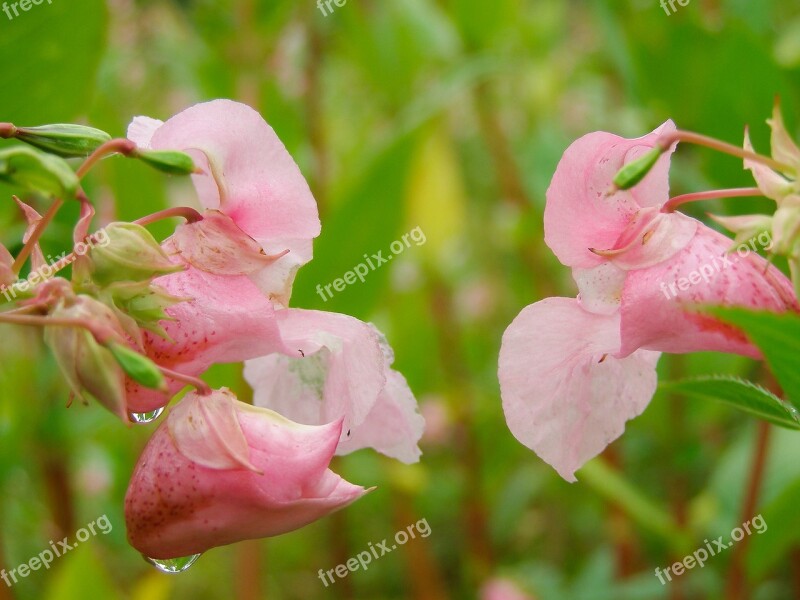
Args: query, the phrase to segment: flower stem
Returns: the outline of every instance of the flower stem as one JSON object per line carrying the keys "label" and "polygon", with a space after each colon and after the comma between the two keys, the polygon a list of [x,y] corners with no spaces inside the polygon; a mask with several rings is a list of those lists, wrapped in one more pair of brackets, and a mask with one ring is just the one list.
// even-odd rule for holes
{"label": "flower stem", "polygon": [[50,326],[76,327],[85,329],[90,332],[99,344],[104,345],[114,336],[103,328],[95,326],[89,320],[44,316],[0,313],[0,323],[45,327]]}
{"label": "flower stem", "polygon": [[0,138],[4,139],[8,139],[14,137],[17,131],[17,129],[13,124],[5,122],[0,122]]}
{"label": "flower stem", "polygon": [[202,214],[196,210],[190,207],[181,206],[165,209],[138,219],[133,223],[143,226],[156,222],[163,219],[174,217],[182,217],[186,219],[187,223],[194,223],[203,219]]}
{"label": "flower stem", "polygon": [[177,381],[183,382],[196,388],[196,389],[200,395],[206,396],[212,393],[210,386],[200,379],[181,373],[160,365],[157,365],[160,371],[166,376]]}
{"label": "flower stem", "polygon": [[750,188],[734,188],[690,193],[677,196],[671,198],[661,207],[661,212],[668,213],[675,211],[677,207],[687,203],[711,199],[716,199],[738,197],[748,197],[763,196],[762,192],[755,186]]}
{"label": "flower stem", "polygon": [[107,156],[118,153],[127,156],[133,153],[137,147],[134,142],[125,138],[116,138],[104,143],[95,150],[80,166],[75,173],[81,179],[98,161]]}
{"label": "flower stem", "polygon": [[[12,270],[16,276],[18,275],[26,261],[35,247],[44,231],[63,204],[63,200],[57,197],[46,213],[39,222],[12,265]],[[15,197],[16,202],[20,201]]]}
{"label": "flower stem", "polygon": [[752,160],[766,165],[777,171],[795,176],[797,175],[793,167],[770,158],[731,144],[706,136],[688,131],[679,130],[664,134],[658,138],[657,143],[663,151],[667,151],[674,142],[685,142],[707,147],[728,154],[742,158]]}

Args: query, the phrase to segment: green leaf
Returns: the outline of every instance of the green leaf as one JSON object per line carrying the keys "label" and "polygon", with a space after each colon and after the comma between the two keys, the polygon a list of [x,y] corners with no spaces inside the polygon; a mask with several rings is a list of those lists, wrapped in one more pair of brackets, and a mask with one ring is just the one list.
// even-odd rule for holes
{"label": "green leaf", "polygon": [[712,399],[724,402],[750,414],[776,425],[791,429],[800,430],[800,415],[794,407],[770,392],[753,383],[730,376],[717,375],[689,379],[678,381],[660,383],[659,387],[663,390],[682,394],[686,396],[701,399]]}
{"label": "green leaf", "polygon": [[48,154],[23,146],[15,146],[0,151],[0,180],[15,186],[19,186],[34,191],[39,191],[51,194],[62,199],[74,196],[79,184],[79,180],[76,174],[64,160],[56,156]]}
{"label": "green leaf", "polygon": [[742,329],[754,344],[759,347],[785,393],[786,397],[796,408],[800,408],[800,317],[792,312],[776,313],[765,311],[754,312],[738,308],[715,307],[708,310],[715,316]]}

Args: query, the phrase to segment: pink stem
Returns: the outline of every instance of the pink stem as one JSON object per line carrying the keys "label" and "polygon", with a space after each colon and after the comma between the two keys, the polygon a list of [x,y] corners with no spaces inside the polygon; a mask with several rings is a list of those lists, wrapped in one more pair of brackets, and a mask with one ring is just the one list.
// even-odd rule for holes
{"label": "pink stem", "polygon": [[656,142],[666,152],[674,142],[682,141],[708,147],[724,153],[764,164],[779,172],[796,175],[795,169],[791,166],[780,162],[773,159],[725,142],[706,136],[692,132],[679,130],[661,135]]}
{"label": "pink stem", "polygon": [[80,166],[75,173],[81,179],[98,161],[107,156],[117,153],[128,156],[134,152],[137,147],[134,142],[125,138],[116,138],[104,143],[95,150]]}
{"label": "pink stem", "polygon": [[17,276],[46,228],[55,216],[58,211],[63,204],[63,200],[56,198],[44,216],[39,222],[12,265],[12,270]]}
{"label": "pink stem", "polygon": [[167,209],[139,218],[133,223],[144,226],[166,218],[177,217],[181,217],[186,219],[187,223],[193,223],[202,220],[203,216],[196,210],[190,207],[179,206]]}
{"label": "pink stem", "polygon": [[157,365],[161,372],[172,379],[183,382],[196,388],[200,395],[206,396],[212,393],[210,386],[200,379],[184,374],[178,372],[163,366]]}
{"label": "pink stem", "polygon": [[711,199],[716,199],[738,197],[747,197],[762,196],[763,194],[758,187],[752,187],[750,188],[737,188],[688,193],[670,198],[662,207],[660,211],[666,213],[673,212],[677,207],[687,203]]}

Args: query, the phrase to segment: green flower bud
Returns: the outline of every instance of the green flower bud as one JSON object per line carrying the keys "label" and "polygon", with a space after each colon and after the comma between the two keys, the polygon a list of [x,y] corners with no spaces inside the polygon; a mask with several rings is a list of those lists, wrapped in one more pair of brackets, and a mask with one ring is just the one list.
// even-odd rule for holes
{"label": "green flower bud", "polygon": [[168,335],[159,322],[163,320],[173,320],[164,310],[170,306],[190,299],[172,296],[160,287],[145,281],[146,282],[119,282],[107,287],[101,292],[106,303],[134,320],[137,326],[150,331],[168,340]]}
{"label": "green flower bud", "polygon": [[34,127],[20,127],[16,129],[15,137],[19,140],[45,151],[63,157],[86,157],[104,143],[111,140],[111,136],[105,132],[91,127],[73,124],[54,124]]}
{"label": "green flower bud", "polygon": [[116,343],[111,343],[107,347],[118,363],[129,377],[135,381],[148,388],[161,390],[166,392],[167,388],[164,376],[153,361],[139,353],[124,345]]}
{"label": "green flower bud", "polygon": [[139,149],[132,156],[138,158],[150,166],[158,170],[171,175],[188,175],[196,172],[196,168],[192,159],[189,155],[182,152],[174,151],[150,150],[143,150]]}
{"label": "green flower bud", "polygon": [[661,147],[657,146],[635,160],[625,165],[614,177],[613,182],[616,187],[621,190],[627,190],[633,187],[640,182],[653,167],[664,150]]}
{"label": "green flower bud", "polygon": [[[75,396],[84,401],[86,395],[90,396],[124,421],[128,421],[125,390],[125,374],[110,351],[99,344],[86,328],[53,325],[44,327],[44,340],[53,352],[57,363]],[[121,335],[121,328],[111,309],[90,297],[81,295],[71,298],[64,298],[53,310],[49,316],[59,318],[80,319],[92,323],[96,328],[108,330],[110,339]]]}
{"label": "green flower bud", "polygon": [[23,146],[15,146],[0,151],[0,181],[4,181],[12,185],[19,186],[35,191],[45,192],[60,198],[74,197],[79,185],[79,180],[76,174],[62,158]]}
{"label": "green flower bud", "polygon": [[122,281],[147,281],[154,277],[176,272],[182,270],[182,266],[173,264],[153,236],[142,226],[132,223],[115,222],[104,228],[110,243],[92,248],[88,256],[92,262],[92,279],[101,286]]}

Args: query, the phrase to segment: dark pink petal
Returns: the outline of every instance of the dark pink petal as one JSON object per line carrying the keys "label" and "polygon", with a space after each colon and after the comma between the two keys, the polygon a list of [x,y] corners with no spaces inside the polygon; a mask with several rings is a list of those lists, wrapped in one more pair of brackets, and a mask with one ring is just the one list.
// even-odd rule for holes
{"label": "dark pink petal", "polygon": [[675,353],[706,351],[730,352],[759,358],[759,351],[749,343],[741,332],[695,310],[697,305],[720,305],[779,311],[797,307],[791,283],[774,267],[770,266],[749,247],[747,251],[728,253],[734,243],[730,239],[701,224],[697,234],[690,244],[671,259],[654,267],[629,272],[624,288],[621,307],[621,322],[622,344],[619,355],[624,357],[639,348]]}

